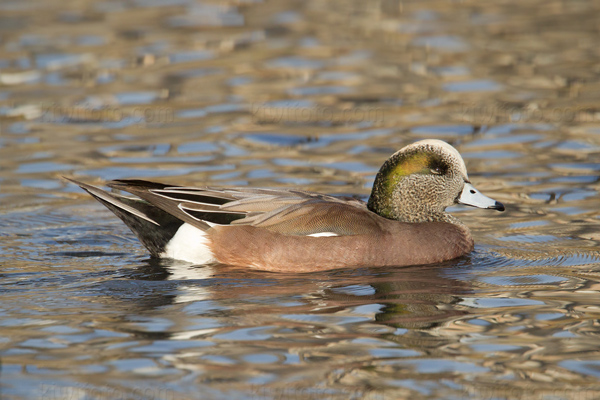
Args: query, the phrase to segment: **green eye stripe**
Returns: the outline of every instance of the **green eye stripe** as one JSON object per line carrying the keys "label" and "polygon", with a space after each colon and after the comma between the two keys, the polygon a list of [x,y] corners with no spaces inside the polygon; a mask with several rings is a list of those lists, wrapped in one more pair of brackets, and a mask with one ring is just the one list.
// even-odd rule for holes
{"label": "green eye stripe", "polygon": [[389,172],[388,177],[392,178],[399,178],[413,174],[431,174],[433,170],[439,170],[439,173],[443,173],[444,169],[441,164],[440,160],[431,154],[418,153],[399,161]]}

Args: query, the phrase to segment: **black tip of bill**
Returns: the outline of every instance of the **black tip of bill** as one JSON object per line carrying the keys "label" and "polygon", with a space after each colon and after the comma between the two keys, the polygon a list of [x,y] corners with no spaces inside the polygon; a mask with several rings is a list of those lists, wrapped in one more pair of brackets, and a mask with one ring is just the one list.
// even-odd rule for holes
{"label": "black tip of bill", "polygon": [[493,209],[494,209],[501,212],[505,211],[505,206],[501,203],[497,201],[494,202],[496,203],[492,206],[488,208]]}

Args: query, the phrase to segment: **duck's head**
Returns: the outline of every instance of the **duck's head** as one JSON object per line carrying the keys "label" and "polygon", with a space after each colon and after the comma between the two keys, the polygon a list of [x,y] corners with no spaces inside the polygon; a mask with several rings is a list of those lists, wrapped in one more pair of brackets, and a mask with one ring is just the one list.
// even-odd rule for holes
{"label": "duck's head", "polygon": [[488,209],[504,210],[504,205],[483,195],[470,183],[464,162],[458,151],[447,143],[440,140],[429,139],[416,142],[403,148],[394,154],[383,164],[376,177],[368,204],[370,210],[386,218],[409,222],[446,221],[450,217],[443,211],[448,207],[458,203]]}

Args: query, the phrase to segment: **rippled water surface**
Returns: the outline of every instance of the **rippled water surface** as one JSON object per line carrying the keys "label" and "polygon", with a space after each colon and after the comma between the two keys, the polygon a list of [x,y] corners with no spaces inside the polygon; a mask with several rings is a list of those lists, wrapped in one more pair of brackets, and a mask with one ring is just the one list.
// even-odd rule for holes
{"label": "rippled water surface", "polygon": [[[113,0],[109,1],[0,1],[0,395],[10,399],[600,399],[600,219],[598,195],[600,164],[600,4],[596,1],[288,1]],[[199,185],[289,187],[367,198],[378,166],[398,148],[421,138],[439,138],[454,144],[463,155],[472,181],[482,192],[506,204],[506,213],[454,207],[451,211],[472,229],[477,249],[469,256],[439,265],[330,271],[317,274],[267,273],[223,266],[204,267],[151,259],[129,230],[104,207],[61,178],[62,174],[100,185],[107,179],[133,177]]]}

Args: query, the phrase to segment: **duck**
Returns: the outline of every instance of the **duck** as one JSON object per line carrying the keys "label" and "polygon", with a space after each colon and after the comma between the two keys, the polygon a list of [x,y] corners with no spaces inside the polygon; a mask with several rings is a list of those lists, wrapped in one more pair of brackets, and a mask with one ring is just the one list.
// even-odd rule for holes
{"label": "duck", "polygon": [[438,263],[465,256],[474,250],[474,240],[467,226],[445,209],[456,204],[501,211],[506,210],[503,204],[482,194],[470,182],[463,158],[453,146],[438,139],[426,139],[408,145],[391,155],[382,165],[375,177],[371,194],[367,202],[351,197],[341,197],[295,189],[237,187],[233,188],[180,186],[135,179],[118,179],[106,183],[112,192],[69,178],[65,178],[79,186],[111,211],[129,227],[153,257],[174,259],[200,265],[211,264],[224,264],[275,272],[306,272],[345,268],[424,265]]}

